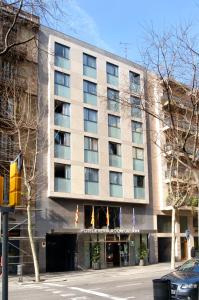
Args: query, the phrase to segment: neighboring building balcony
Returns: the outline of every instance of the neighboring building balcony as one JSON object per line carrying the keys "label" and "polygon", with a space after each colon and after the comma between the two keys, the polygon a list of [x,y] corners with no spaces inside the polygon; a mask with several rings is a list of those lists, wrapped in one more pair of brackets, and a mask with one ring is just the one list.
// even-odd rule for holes
{"label": "neighboring building balcony", "polygon": [[116,127],[109,126],[108,129],[108,133],[109,137],[111,137],[119,139],[121,138],[121,132],[120,128]]}
{"label": "neighboring building balcony", "polygon": [[[11,47],[9,50],[9,55],[15,57],[15,59],[20,60],[20,59],[24,59],[27,55],[27,44],[22,44],[15,47]],[[5,36],[0,35],[0,51],[2,51],[5,47]],[[16,42],[16,38],[15,36],[10,38],[9,43],[14,43]]]}
{"label": "neighboring building balcony", "polygon": [[70,117],[62,114],[56,113],[55,112],[54,119],[55,117],[54,121],[55,125],[56,125],[66,128],[70,128]]}
{"label": "neighboring building balcony", "polygon": [[83,68],[83,75],[86,75],[84,76],[90,77],[96,79],[96,68],[94,68],[87,66],[84,65]]}
{"label": "neighboring building balcony", "polygon": [[[190,124],[189,125],[188,121],[186,122],[183,120],[174,120],[175,131],[176,130],[186,131],[190,129],[189,128]],[[164,119],[163,127],[163,131],[165,131],[169,129],[173,129],[173,125],[171,119],[169,118],[165,118],[167,119]],[[197,126],[193,125],[191,125],[190,132],[190,133],[195,132],[196,132],[197,128]]]}
{"label": "neighboring building balcony", "polygon": [[97,96],[96,95],[85,92],[84,93],[84,103],[91,104],[91,105],[95,105],[96,107],[97,103]]}
{"label": "neighboring building balcony", "polygon": [[110,184],[110,196],[119,198],[123,197],[123,192],[122,185]]}
{"label": "neighboring building balcony", "polygon": [[84,123],[84,129],[86,132],[97,133],[97,123],[95,122],[85,120]]}
{"label": "neighboring building balcony", "polygon": [[98,164],[98,153],[97,151],[85,150],[84,151],[84,161],[88,163]]}
{"label": "neighboring building balcony", "polygon": [[134,158],[133,161],[133,170],[137,171],[144,172],[144,160]]}
{"label": "neighboring building balcony", "polygon": [[[174,106],[178,106],[179,108],[186,109],[193,109],[193,105],[190,100],[191,99],[187,99],[175,96],[172,96],[170,102],[170,104]],[[167,95],[163,95],[161,99],[161,103],[163,106],[167,106],[169,104],[169,100]]]}
{"label": "neighboring building balcony", "polygon": [[118,81],[119,83],[118,77],[115,76],[110,74],[107,74],[107,83],[114,86],[118,86]]}
{"label": "neighboring building balcony", "polygon": [[62,57],[56,56],[55,57],[55,62],[54,60],[55,66],[65,69],[69,70],[70,68],[70,60]]}
{"label": "neighboring building balcony", "polygon": [[86,181],[85,184],[85,194],[92,195],[98,195],[99,193],[99,186],[98,182],[94,182]]}
{"label": "neighboring building balcony", "polygon": [[63,97],[70,98],[70,88],[63,85],[57,84],[55,82],[54,89],[55,87],[55,92],[54,90],[55,95]]}
{"label": "neighboring building balcony", "polygon": [[122,160],[121,156],[112,154],[109,154],[109,165],[115,167],[121,168],[122,166]]}
{"label": "neighboring building balcony", "polygon": [[71,147],[58,144],[55,144],[54,147],[54,154],[56,158],[64,159],[66,160],[70,160],[70,148]]}
{"label": "neighboring building balcony", "polygon": [[55,177],[55,181],[54,184],[55,184],[54,188],[55,192],[57,192],[70,193],[71,191],[71,183],[70,179],[62,178]]}
{"label": "neighboring building balcony", "polygon": [[16,74],[6,74],[5,72],[1,71],[0,72],[0,85],[7,86],[12,86],[16,85],[19,88],[23,90],[26,90],[28,87],[27,82],[27,78],[23,76]]}
{"label": "neighboring building balcony", "polygon": [[166,170],[165,173],[165,182],[168,183],[172,181],[176,181],[176,182],[178,181],[183,183],[183,181],[191,180],[193,179],[189,178],[189,172],[188,172],[185,170],[181,169],[177,170],[173,169],[173,170],[169,171],[171,170]]}
{"label": "neighboring building balcony", "polygon": [[145,188],[141,187],[134,187],[134,198],[137,199],[145,199]]}

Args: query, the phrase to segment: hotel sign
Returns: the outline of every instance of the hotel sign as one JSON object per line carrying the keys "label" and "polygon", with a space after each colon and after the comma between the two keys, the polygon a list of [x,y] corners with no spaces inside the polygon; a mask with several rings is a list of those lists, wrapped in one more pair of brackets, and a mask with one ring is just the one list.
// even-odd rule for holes
{"label": "hotel sign", "polygon": [[83,233],[100,233],[117,234],[124,234],[135,233],[139,233],[140,231],[141,230],[137,229],[131,228],[133,229],[84,229],[80,231]]}

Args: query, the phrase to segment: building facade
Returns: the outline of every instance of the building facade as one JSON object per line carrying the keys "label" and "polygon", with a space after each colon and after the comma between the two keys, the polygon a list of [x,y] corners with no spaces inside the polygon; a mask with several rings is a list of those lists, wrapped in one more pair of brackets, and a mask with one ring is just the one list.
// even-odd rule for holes
{"label": "building facade", "polygon": [[39,78],[40,87],[39,92],[39,97],[42,107],[48,107],[48,113],[43,121],[43,129],[48,135],[48,147],[41,155],[39,165],[44,175],[45,186],[37,200],[37,234],[41,239],[39,246],[40,267],[42,271],[59,271],[91,268],[93,259],[92,254],[96,244],[100,245],[100,264],[102,268],[117,266],[135,265],[139,263],[139,249],[144,245],[148,250],[147,261],[153,262],[156,260],[154,252],[154,224],[152,206],[150,202],[149,192],[147,124],[147,115],[140,109],[141,101],[145,97],[144,78],[144,69],[140,66],[103,50],[45,27],[41,27],[40,33]]}
{"label": "building facade", "polygon": [[[175,135],[182,144],[188,132],[191,140],[192,133],[187,130],[189,122],[191,124],[191,101],[189,96],[187,96],[186,89],[180,84],[174,81],[170,83],[170,89],[172,92],[169,100],[168,95],[163,89],[162,84],[158,78],[150,77],[150,87],[152,90],[148,98],[153,98],[154,105],[153,110],[158,118],[150,117],[150,141],[149,145],[150,149],[151,170],[151,174],[153,174],[151,183],[153,204],[154,224],[154,228],[156,231],[155,245],[158,262],[171,261],[172,218],[172,204],[182,199],[186,193],[188,198],[198,198],[195,188],[195,184],[193,178],[185,164],[183,166],[184,154],[175,141]],[[187,198],[181,205],[176,204],[175,247],[175,257],[177,261],[187,259],[191,257],[191,247],[198,249],[198,207],[190,205]],[[177,127],[172,126],[171,116],[172,116]],[[188,141],[188,146],[190,149],[194,146]],[[173,192],[173,200],[169,196],[169,192]],[[188,194],[187,189],[191,189]]]}
{"label": "building facade", "polygon": [[[30,128],[33,123],[33,119],[31,120],[32,124],[28,124],[28,111],[27,106],[31,111],[37,102],[37,88],[38,70],[37,66],[38,60],[38,50],[34,38],[36,39],[39,28],[39,18],[22,11],[16,18],[17,10],[1,2],[0,17],[0,109],[0,174],[7,183],[7,190],[9,190],[9,184],[10,162],[15,160],[21,149],[25,159],[31,162],[31,151],[29,151],[32,147],[26,135],[28,130],[33,141],[35,137],[32,128]],[[18,264],[24,264],[24,271],[33,270],[33,264],[28,235],[26,206],[27,202],[26,194],[24,193],[21,198],[20,207],[17,207],[14,213],[10,213],[9,220],[9,273],[16,273]],[[35,226],[34,221],[34,207],[35,201],[33,201],[33,210],[32,221],[33,227]],[[8,51],[2,51],[6,49],[6,34],[7,38]],[[21,138],[21,145],[19,145],[19,131]],[[23,42],[29,39],[29,42]],[[23,151],[25,147],[27,151]],[[19,42],[21,44],[16,46]]]}

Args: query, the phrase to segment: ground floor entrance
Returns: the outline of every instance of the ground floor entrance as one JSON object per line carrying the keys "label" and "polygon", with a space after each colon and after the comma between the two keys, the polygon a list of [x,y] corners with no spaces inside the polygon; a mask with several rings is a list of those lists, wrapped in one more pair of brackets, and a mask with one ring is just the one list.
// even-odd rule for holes
{"label": "ground floor entrance", "polygon": [[158,262],[169,262],[171,259],[171,238],[165,237],[159,237],[158,240]]}
{"label": "ground floor entrance", "polygon": [[46,237],[46,271],[49,272],[58,272],[71,271],[75,270],[75,265],[76,245],[77,235],[75,234],[47,234]]}
{"label": "ground floor entrance", "polygon": [[[93,268],[93,261],[98,262],[98,267],[102,268],[121,267],[133,265],[138,265],[140,258],[140,244],[145,245],[147,254],[148,252],[149,246],[148,234],[137,234],[139,233],[131,234],[108,234],[110,233],[104,234],[98,233],[96,234],[82,234],[78,236],[78,266],[83,269]],[[145,263],[148,263],[148,256],[146,254]]]}

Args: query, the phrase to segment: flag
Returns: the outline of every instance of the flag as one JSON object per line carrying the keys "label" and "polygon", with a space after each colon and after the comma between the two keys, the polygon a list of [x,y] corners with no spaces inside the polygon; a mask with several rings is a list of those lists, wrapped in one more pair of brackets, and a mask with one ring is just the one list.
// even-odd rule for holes
{"label": "flag", "polygon": [[136,224],[135,220],[136,222],[135,217],[135,211],[133,207],[132,220],[133,227],[135,227],[135,222]]}
{"label": "flag", "polygon": [[79,221],[79,213],[78,204],[77,206],[75,216],[75,223],[76,227]]}
{"label": "flag", "polygon": [[108,228],[109,226],[109,209],[107,205],[106,218],[106,222]]}
{"label": "flag", "polygon": [[122,222],[122,208],[120,206],[119,215],[119,224],[121,228]]}
{"label": "flag", "polygon": [[93,229],[95,225],[95,221],[94,210],[94,205],[92,208],[91,220],[91,224],[93,227]]}

